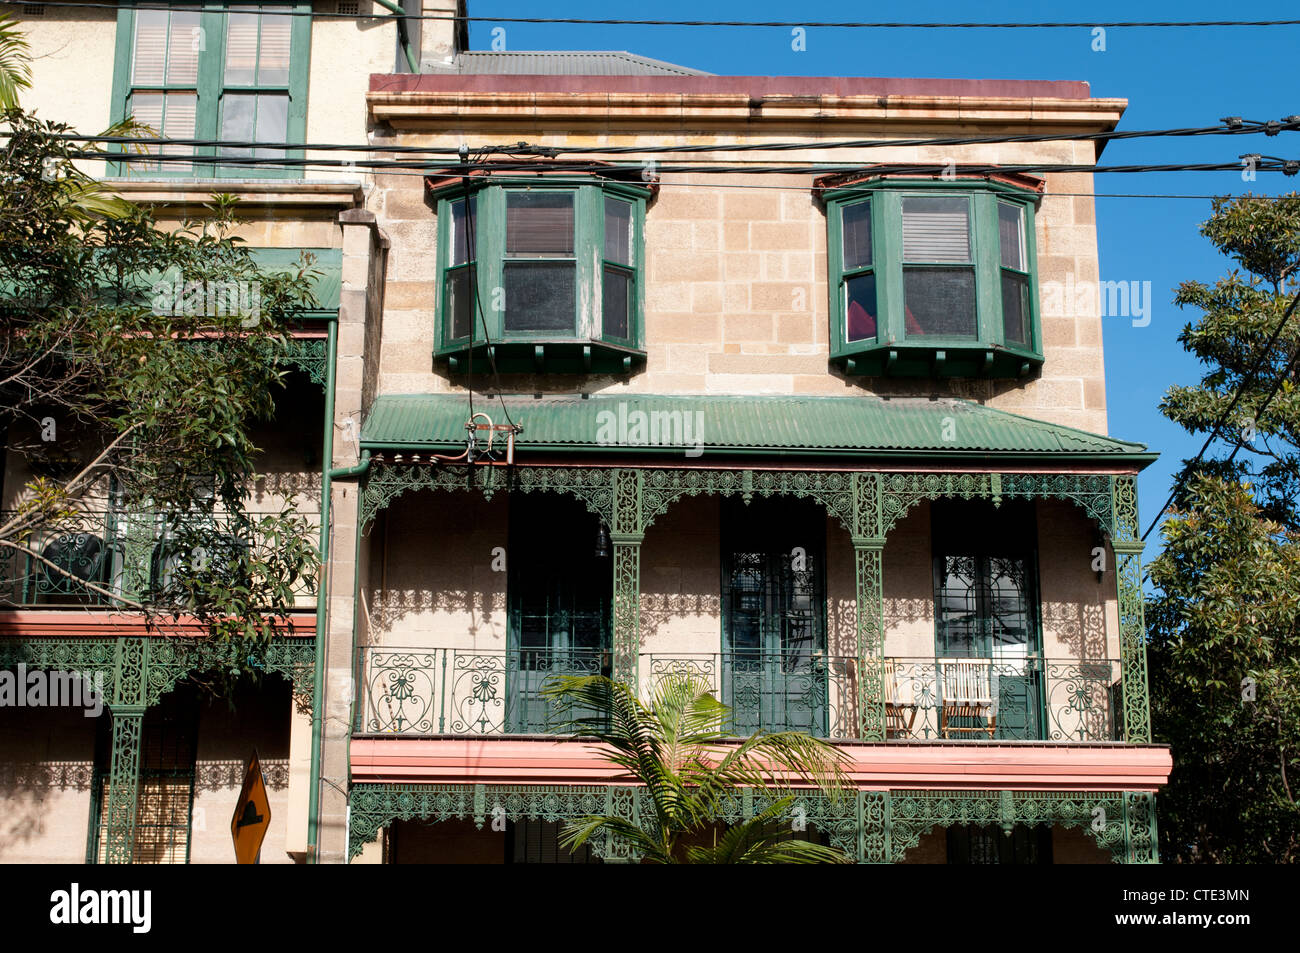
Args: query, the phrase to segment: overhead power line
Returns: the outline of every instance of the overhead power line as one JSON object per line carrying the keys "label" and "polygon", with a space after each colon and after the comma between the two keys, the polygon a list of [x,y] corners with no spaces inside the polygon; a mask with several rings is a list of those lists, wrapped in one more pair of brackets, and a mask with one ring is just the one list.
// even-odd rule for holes
{"label": "overhead power line", "polygon": [[70,153],[75,158],[130,163],[190,164],[253,168],[272,164],[280,168],[316,167],[380,171],[392,169],[422,170],[431,175],[455,176],[467,171],[510,173],[559,172],[593,174],[662,174],[831,175],[845,173],[911,175],[1026,173],[1121,173],[1241,171],[1249,159],[1249,168],[1257,172],[1281,172],[1290,177],[1300,173],[1300,160],[1252,154],[1239,156],[1235,162],[1100,165],[1085,163],[1040,163],[964,164],[956,167],[949,163],[807,164],[795,166],[739,165],[722,161],[698,161],[694,164],[656,163],[652,169],[639,163],[621,164],[544,160],[473,162],[465,166],[396,159],[314,159],[291,157],[172,154],[163,153],[119,154],[75,150]]}
{"label": "overhead power line", "polygon": [[[1300,19],[1228,20],[1074,21],[843,21],[783,20],[779,21],[548,17],[488,16],[445,14],[397,14],[385,13],[353,14],[305,10],[286,10],[276,15],[309,17],[316,19],[367,20],[380,19],[547,25],[656,26],[731,28],[822,29],[1090,29],[1099,27],[1109,29],[1143,28],[1176,29],[1221,27],[1226,28],[1255,28],[1300,25]],[[139,10],[152,8],[147,4],[48,2],[44,6],[71,8]],[[0,0],[0,6],[24,6],[24,0]]]}
{"label": "overhead power line", "polygon": [[[1219,417],[1196,455],[1184,469],[1182,475],[1177,478],[1169,496],[1141,537],[1144,542],[1160,522],[1169,506],[1175,499],[1186,480],[1200,463],[1209,447],[1218,437],[1221,430],[1234,411],[1248,388],[1258,375],[1300,301],[1300,291],[1292,298],[1282,317],[1253,364],[1236,389],[1228,405]],[[1256,413],[1256,420],[1280,388],[1280,384],[1300,354],[1299,348],[1278,379],[1263,405]],[[1239,443],[1228,462],[1235,458]]]}
{"label": "overhead power line", "polygon": [[[682,154],[708,152],[766,152],[855,149],[1031,143],[1065,141],[1109,141],[1151,138],[1252,135],[1275,136],[1282,132],[1300,131],[1300,114],[1264,121],[1227,117],[1216,126],[1120,131],[1010,134],[892,139],[817,140],[644,146],[637,145],[577,146],[551,146],[523,142],[476,146],[471,149],[477,154],[557,156],[561,155]],[[154,136],[114,136],[67,133],[50,135],[53,139],[111,145],[183,145],[208,148],[265,148],[311,151],[387,152],[411,155],[459,155],[459,146],[418,146],[376,143],[347,144],[343,143],[272,142],[202,138],[165,138]]]}

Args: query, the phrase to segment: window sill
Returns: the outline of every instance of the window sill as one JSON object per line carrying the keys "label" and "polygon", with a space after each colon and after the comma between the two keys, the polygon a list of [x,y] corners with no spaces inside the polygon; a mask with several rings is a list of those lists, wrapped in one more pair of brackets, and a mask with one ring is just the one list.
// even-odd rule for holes
{"label": "window sill", "polygon": [[332,207],[348,209],[361,205],[365,199],[360,182],[293,179],[258,179],[252,180],[197,178],[140,177],[122,178],[109,177],[101,181],[122,197],[133,202],[164,205],[209,203],[213,193],[228,193],[237,196],[242,207],[274,205],[294,205]]}
{"label": "window sill", "polygon": [[566,338],[522,338],[485,345],[479,342],[472,346],[467,342],[447,346],[435,351],[435,361],[445,361],[451,374],[463,374],[468,372],[471,360],[477,369],[486,370],[491,359],[499,373],[613,374],[630,373],[633,369],[644,364],[646,356],[643,350],[612,342]]}
{"label": "window sill", "polygon": [[1042,355],[1032,351],[972,341],[960,342],[928,342],[920,344],[914,341],[855,345],[842,348],[830,358],[849,376],[917,378],[975,378],[1016,379],[1028,376],[1043,363]]}

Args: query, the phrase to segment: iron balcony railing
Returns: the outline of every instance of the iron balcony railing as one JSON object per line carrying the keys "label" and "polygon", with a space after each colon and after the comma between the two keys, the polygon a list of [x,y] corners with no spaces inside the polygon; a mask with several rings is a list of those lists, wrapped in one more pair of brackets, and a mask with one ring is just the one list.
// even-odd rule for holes
{"label": "iron balcony railing", "polygon": [[[171,536],[176,523],[156,513],[126,512],[107,508],[83,511],[54,525],[34,527],[17,538],[36,554],[0,548],[0,606],[23,607],[81,606],[111,607],[127,601],[150,603],[166,599],[173,576],[181,563]],[[211,554],[209,571],[218,572],[231,561],[222,558],[252,545],[259,520],[279,513],[247,512],[240,518],[221,513],[195,515],[206,522],[202,534],[219,551]],[[304,582],[295,594],[298,605],[314,607],[314,588]],[[306,517],[314,541],[319,536],[319,511],[298,511],[298,515]],[[16,514],[0,510],[0,525]]]}
{"label": "iron balcony railing", "polygon": [[[757,731],[794,730],[829,739],[852,740],[860,737],[863,674],[869,669],[882,686],[888,742],[943,740],[1090,742],[1119,740],[1120,665],[1114,660],[1047,659],[1036,657],[988,659],[946,658],[889,658],[872,661],[810,653],[735,652],[727,653],[649,653],[639,656],[640,697],[649,699],[660,682],[671,673],[689,673],[706,683],[731,710],[730,732],[741,737]],[[363,647],[357,654],[358,690],[355,730],[358,734],[422,736],[554,733],[560,720],[542,690],[564,675],[610,674],[610,652],[586,649],[494,651],[446,648]]]}

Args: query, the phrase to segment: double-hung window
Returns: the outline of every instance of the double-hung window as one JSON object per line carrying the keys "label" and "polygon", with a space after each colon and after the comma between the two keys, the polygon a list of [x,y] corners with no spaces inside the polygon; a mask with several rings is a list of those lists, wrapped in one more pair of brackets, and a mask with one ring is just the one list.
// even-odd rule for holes
{"label": "double-hung window", "polygon": [[458,182],[438,191],[439,259],[437,358],[447,360],[451,372],[468,372],[477,360],[486,369],[489,354],[498,370],[586,373],[623,372],[642,359],[643,267],[642,233],[648,189],[619,181],[568,180],[475,182],[468,189]]}
{"label": "double-hung window", "polygon": [[881,376],[1019,377],[1042,364],[1034,275],[1033,220],[1037,191],[981,178],[977,180],[929,181],[877,179],[831,189],[825,193],[829,230],[831,357],[850,374]]}
{"label": "double-hung window", "polygon": [[153,4],[119,11],[113,109],[114,121],[130,117],[163,138],[182,141],[144,148],[160,158],[117,162],[117,174],[194,177],[300,177],[301,169],[282,160],[302,157],[302,151],[274,147],[278,144],[303,141],[305,130],[308,55],[311,23],[308,4],[284,2],[256,4]]}

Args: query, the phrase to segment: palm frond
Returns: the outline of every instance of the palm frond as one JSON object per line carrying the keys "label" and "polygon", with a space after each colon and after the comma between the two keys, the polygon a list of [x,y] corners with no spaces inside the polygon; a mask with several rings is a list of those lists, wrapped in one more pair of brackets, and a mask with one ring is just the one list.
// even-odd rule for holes
{"label": "palm frond", "polygon": [[[791,837],[787,816],[799,786],[820,789],[836,800],[848,782],[844,768],[849,758],[826,741],[797,732],[760,733],[735,743],[726,737],[730,709],[715,698],[708,682],[688,672],[673,672],[658,679],[648,706],[641,703],[632,687],[601,676],[560,678],[542,691],[553,703],[561,724],[556,729],[597,739],[601,755],[646,789],[639,825],[625,818],[592,816],[568,824],[561,841],[572,848],[603,831],[627,839],[646,859],[659,862],[778,863],[845,862],[843,852]],[[727,798],[741,788],[751,788],[776,799],[753,818],[730,827],[708,847],[698,842],[715,831]]]}
{"label": "palm frond", "polygon": [[740,864],[791,863],[796,864],[846,863],[850,860],[842,851],[793,836],[794,831],[787,826],[787,815],[796,800],[792,795],[777,800],[748,820],[732,825],[713,846],[694,846],[686,852],[691,863]]}
{"label": "palm frond", "polygon": [[19,91],[31,88],[30,47],[24,35],[12,18],[8,14],[0,16],[0,111],[7,111],[19,107]]}

